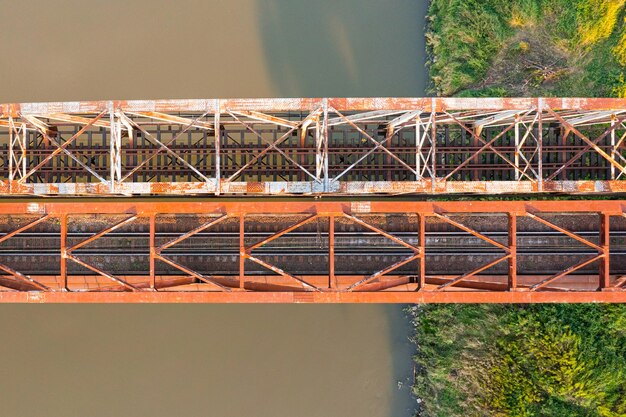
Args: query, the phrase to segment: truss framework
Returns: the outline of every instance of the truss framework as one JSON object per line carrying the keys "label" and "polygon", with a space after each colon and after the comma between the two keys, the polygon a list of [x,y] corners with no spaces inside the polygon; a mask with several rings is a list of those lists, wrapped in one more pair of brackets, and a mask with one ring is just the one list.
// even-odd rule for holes
{"label": "truss framework", "polygon": [[124,101],[6,104],[0,106],[0,144],[5,150],[0,169],[0,195],[168,195],[197,194],[268,195],[406,193],[527,193],[546,192],[601,193],[626,191],[626,99],[555,98],[322,98],[318,99],[249,99]]}
{"label": "truss framework", "polygon": [[[26,250],[17,240],[22,233],[49,221],[58,222],[60,272],[53,275],[27,275],[2,262],[0,268],[4,273],[0,278],[0,301],[7,302],[403,302],[626,302],[626,278],[612,270],[611,259],[620,255],[611,250],[611,219],[625,216],[626,201],[440,202],[302,202],[153,202],[5,203],[0,206],[0,218],[7,220],[26,215],[34,218],[1,236],[0,243],[12,245],[13,250]],[[579,261],[569,257],[568,265],[556,273],[518,275],[517,223],[520,218],[528,218],[577,242],[591,251],[591,255]],[[425,234],[428,218],[435,218],[468,234],[498,252],[491,259],[471,270],[457,275],[434,275],[428,272],[428,246]],[[239,250],[238,273],[223,275],[201,273],[171,258],[167,251],[225,221],[234,219],[239,222]],[[316,275],[300,275],[273,264],[257,254],[259,250],[286,236],[307,224],[320,219],[327,221],[328,267],[325,273]],[[149,261],[144,272],[122,276],[104,265],[94,265],[75,253],[112,232],[141,220],[149,221]],[[335,265],[336,256],[335,227],[337,221],[347,222],[403,249],[407,255],[392,264],[380,264],[376,272],[364,275],[338,274]],[[245,227],[247,219],[252,215],[271,220],[286,216],[301,216],[282,229],[261,240],[251,241]],[[549,219],[551,215],[599,215],[597,238],[583,237]],[[90,215],[99,222],[111,214],[125,217],[80,240],[68,243],[68,233],[77,216]],[[414,238],[399,237],[368,219],[399,214],[417,216],[418,224]],[[209,216],[207,220],[187,232],[166,240],[158,232],[159,225],[169,219],[188,215]],[[494,239],[457,216],[507,217],[507,233],[505,239]],[[266,275],[250,275],[246,269],[246,261],[258,264],[268,271]],[[161,261],[179,272],[162,275],[156,272]],[[503,264],[507,266],[505,274],[490,273],[489,268]],[[71,272],[69,262],[79,264],[87,274]],[[401,267],[411,266],[412,272],[400,271]],[[587,269],[584,275],[571,274]],[[588,273],[590,265],[597,272]]]}

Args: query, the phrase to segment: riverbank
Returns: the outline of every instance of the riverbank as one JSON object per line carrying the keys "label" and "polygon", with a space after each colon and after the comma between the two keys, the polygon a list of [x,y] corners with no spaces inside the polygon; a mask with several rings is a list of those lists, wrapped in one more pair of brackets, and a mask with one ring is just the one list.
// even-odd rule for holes
{"label": "riverbank", "polygon": [[486,0],[482,1],[452,0],[432,0],[430,6],[426,39],[430,57],[429,66],[433,93],[448,96],[623,96],[626,92],[625,72],[626,58],[626,29],[624,10],[625,0]]}
{"label": "riverbank", "polygon": [[626,309],[623,305],[581,304],[562,304],[548,305],[536,304],[527,306],[507,305],[422,305],[408,308],[414,329],[414,342],[419,350],[415,358],[417,373],[413,393],[421,399],[422,408],[417,415],[430,416],[593,416],[614,417],[626,415],[626,354],[623,348],[626,344]]}
{"label": "riverbank", "polygon": [[[416,375],[413,391],[420,402],[419,416],[590,416],[613,417],[626,415],[626,317],[626,305],[538,304],[533,305],[421,305],[407,308],[414,330],[413,341],[417,348],[415,359]],[[626,96],[626,0],[432,0],[429,11],[429,27],[426,34],[430,63],[432,93],[447,96]]]}

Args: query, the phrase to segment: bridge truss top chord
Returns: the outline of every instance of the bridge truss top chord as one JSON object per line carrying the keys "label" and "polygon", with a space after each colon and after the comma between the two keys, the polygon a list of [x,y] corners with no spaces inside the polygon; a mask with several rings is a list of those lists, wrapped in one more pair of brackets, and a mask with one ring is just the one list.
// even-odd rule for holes
{"label": "bridge truss top chord", "polygon": [[626,99],[552,98],[313,98],[309,99],[255,99],[116,101],[16,104],[0,105],[0,195],[294,195],[317,194],[349,195],[368,194],[441,194],[468,193],[472,194],[556,192],[565,193],[605,193],[626,191]]}

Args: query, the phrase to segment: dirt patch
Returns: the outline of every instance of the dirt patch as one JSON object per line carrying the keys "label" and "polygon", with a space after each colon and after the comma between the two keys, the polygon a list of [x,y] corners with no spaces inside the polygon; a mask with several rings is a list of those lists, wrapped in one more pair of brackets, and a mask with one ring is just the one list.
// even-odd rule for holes
{"label": "dirt patch", "polygon": [[520,29],[507,43],[498,54],[483,81],[470,88],[481,89],[492,87],[504,88],[512,96],[529,96],[539,89],[546,90],[559,79],[572,73],[576,69],[572,64],[574,59],[565,47],[549,36],[544,30],[535,27]]}

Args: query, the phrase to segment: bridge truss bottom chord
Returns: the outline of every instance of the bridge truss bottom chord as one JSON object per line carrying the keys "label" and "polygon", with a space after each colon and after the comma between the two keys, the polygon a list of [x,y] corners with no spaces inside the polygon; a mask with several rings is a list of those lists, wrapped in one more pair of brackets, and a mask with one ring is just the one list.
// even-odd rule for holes
{"label": "bridge truss bottom chord", "polygon": [[513,201],[417,202],[379,201],[360,202],[314,201],[133,202],[123,200],[103,202],[57,202],[3,203],[0,207],[0,302],[482,302],[626,302],[626,201]]}

